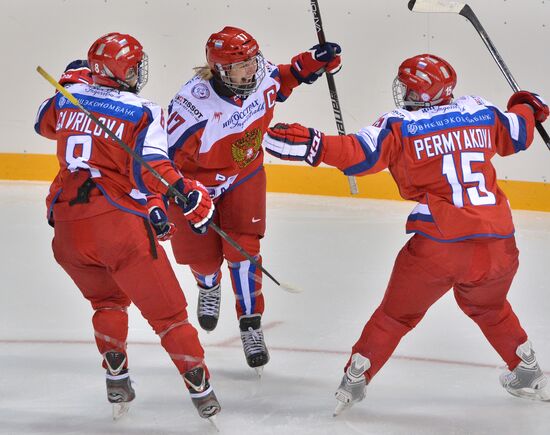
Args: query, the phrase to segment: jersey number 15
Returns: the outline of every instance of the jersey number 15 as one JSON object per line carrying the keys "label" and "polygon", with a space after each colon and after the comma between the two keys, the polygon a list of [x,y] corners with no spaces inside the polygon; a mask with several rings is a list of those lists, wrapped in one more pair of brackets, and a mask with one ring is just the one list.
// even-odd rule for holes
{"label": "jersey number 15", "polygon": [[472,205],[476,206],[483,205],[492,205],[496,204],[496,199],[494,193],[487,190],[484,174],[480,172],[473,172],[471,166],[472,162],[485,162],[485,157],[484,153],[478,152],[465,152],[460,154],[460,167],[457,168],[452,154],[444,154],[442,161],[442,172],[445,176],[452,189],[452,196],[453,204],[457,207],[464,207],[463,193],[464,187],[459,180],[457,170],[461,170],[462,176],[463,183],[477,183],[477,186],[465,188],[466,192]]}

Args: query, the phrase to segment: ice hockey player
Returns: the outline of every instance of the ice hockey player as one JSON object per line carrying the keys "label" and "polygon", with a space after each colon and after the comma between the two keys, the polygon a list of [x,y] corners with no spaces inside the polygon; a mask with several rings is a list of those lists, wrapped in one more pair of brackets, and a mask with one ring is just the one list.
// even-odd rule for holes
{"label": "ice hockey player", "polygon": [[[255,39],[247,31],[234,27],[225,27],[209,37],[206,44],[206,65],[196,68],[196,75],[183,85],[170,104],[167,127],[169,138],[169,154],[181,172],[196,179],[206,186],[216,205],[215,222],[244,248],[261,264],[260,239],[264,236],[266,221],[265,205],[266,197],[266,178],[263,162],[262,138],[272,119],[276,103],[285,101],[295,87],[303,83],[311,84],[325,72],[336,73],[340,68],[340,46],[334,43],[318,45],[293,57],[290,64],[275,65],[265,60]],[[256,369],[259,375],[269,358],[261,324],[264,304],[260,269],[249,261],[212,231],[202,236],[181,224],[183,220],[176,208],[170,207],[169,218],[180,228],[171,241],[177,263],[189,265],[197,282],[199,291],[197,315],[202,328],[207,331],[213,331],[218,323],[221,293],[222,261],[227,259],[236,305],[236,310],[244,352],[248,365]]]}
{"label": "ice hockey player", "polygon": [[491,159],[496,155],[507,156],[526,149],[533,140],[535,121],[543,122],[549,116],[549,108],[538,95],[524,90],[511,95],[506,113],[479,96],[464,96],[453,100],[453,90],[456,84],[456,74],[449,62],[430,54],[421,54],[405,60],[399,67],[393,86],[396,109],[382,116],[374,125],[345,136],[330,136],[298,124],[280,124],[269,130],[265,142],[269,153],[288,160],[303,160],[315,167],[322,162],[340,169],[347,175],[366,175],[389,168],[403,198],[418,202],[407,219],[406,232],[414,234],[398,254],[383,300],[365,326],[359,339],[353,347],[342,381],[336,393],[337,403],[336,414],[364,398],[366,386],[389,358],[403,336],[417,325],[430,307],[452,287],[460,309],[477,324],[489,342],[507,364],[509,371],[500,377],[500,383],[511,394],[536,400],[550,400],[550,387],[536,360],[534,351],[527,335],[507,300],[507,294],[519,264],[511,212],[506,196],[499,187]]}
{"label": "ice hockey player", "polygon": [[[50,192],[48,219],[55,231],[52,245],[55,258],[73,280],[94,310],[92,321],[97,345],[105,367],[108,400],[113,404],[113,418],[120,418],[136,395],[129,378],[127,349],[128,320],[127,309],[132,301],[159,336],[162,345],[183,377],[184,382],[201,417],[210,418],[216,415],[221,409],[210,383],[203,350],[196,330],[188,321],[185,297],[163,249],[159,244],[150,225],[146,200],[146,195],[164,195],[168,193],[166,186],[107,135],[104,131],[59,92],[40,106],[35,125],[37,133],[57,142],[57,153],[60,169]],[[168,158],[165,118],[161,107],[137,95],[147,81],[148,71],[147,57],[140,43],[129,34],[111,33],[98,38],[89,49],[88,59],[93,85],[82,79],[86,72],[64,74],[60,82],[91,112],[124,142],[146,161],[188,201],[175,201],[185,221],[196,229],[208,227],[215,207],[203,186],[195,180],[181,177]]]}

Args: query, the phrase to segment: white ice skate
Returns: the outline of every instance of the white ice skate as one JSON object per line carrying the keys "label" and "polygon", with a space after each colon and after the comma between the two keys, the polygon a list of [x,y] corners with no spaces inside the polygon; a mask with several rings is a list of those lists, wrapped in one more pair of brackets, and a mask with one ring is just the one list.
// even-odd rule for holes
{"label": "white ice skate", "polygon": [[366,392],[366,379],[364,374],[371,366],[369,359],[358,353],[352,355],[351,363],[341,381],[340,385],[335,394],[337,401],[337,405],[334,411],[333,416],[335,417],[358,402],[364,399]]}
{"label": "white ice skate", "polygon": [[517,347],[516,353],[522,360],[515,369],[502,374],[499,379],[502,386],[511,394],[517,397],[526,399],[544,401],[550,401],[550,386],[547,378],[541,370],[536,360],[534,351],[529,340]]}

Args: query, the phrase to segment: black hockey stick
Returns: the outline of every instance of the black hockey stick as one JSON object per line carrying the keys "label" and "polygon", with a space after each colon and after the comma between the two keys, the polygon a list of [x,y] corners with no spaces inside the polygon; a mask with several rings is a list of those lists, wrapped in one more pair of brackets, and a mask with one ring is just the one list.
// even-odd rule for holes
{"label": "black hockey stick", "polygon": [[[188,199],[176,189],[165,179],[146,161],[130,147],[116,136],[108,127],[89,111],[66,89],[62,86],[50,75],[42,68],[38,65],[37,71],[72,103],[88,117],[108,135],[112,139],[138,162],[142,165],[159,181],[168,188],[168,192],[179,199],[185,204]],[[300,292],[301,290],[287,284],[281,283],[272,276],[254,257],[249,254],[234,240],[224,231],[212,222],[209,226],[225,240],[229,244],[245,257],[258,268],[276,284],[285,290],[294,293]]]}
{"label": "black hockey stick", "polygon": [[[520,90],[519,86],[480,22],[475,14],[468,4],[454,1],[432,0],[410,0],[408,4],[408,9],[414,12],[429,13],[439,12],[444,13],[456,13],[466,18],[474,27],[482,39],[496,63],[508,82],[512,89],[516,92]],[[541,123],[537,121],[536,126],[537,130],[550,151],[550,137]]]}
{"label": "black hockey stick", "polygon": [[[346,134],[341,110],[339,100],[333,75],[327,72],[325,74],[327,81],[334,115],[339,136]],[[316,31],[318,38],[319,44],[326,44],[326,39],[324,33],[318,2],[317,0],[310,0]],[[353,195],[358,194],[358,188],[356,180],[354,176],[347,176],[351,194]]]}

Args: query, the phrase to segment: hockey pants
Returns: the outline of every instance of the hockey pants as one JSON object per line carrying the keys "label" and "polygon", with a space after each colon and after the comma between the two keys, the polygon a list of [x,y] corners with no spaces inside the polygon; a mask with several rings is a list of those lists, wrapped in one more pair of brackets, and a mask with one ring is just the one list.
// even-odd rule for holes
{"label": "hockey pants", "polygon": [[518,267],[518,252],[514,238],[474,240],[451,243],[436,242],[419,235],[414,235],[398,254],[383,300],[365,326],[359,339],[352,349],[352,354],[357,352],[370,359],[371,366],[366,375],[368,380],[372,379],[389,358],[403,336],[417,325],[431,306],[449,290],[453,287],[455,300],[462,311],[475,322],[493,347],[512,371],[520,361],[515,349],[528,339],[506,297]]}

